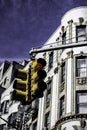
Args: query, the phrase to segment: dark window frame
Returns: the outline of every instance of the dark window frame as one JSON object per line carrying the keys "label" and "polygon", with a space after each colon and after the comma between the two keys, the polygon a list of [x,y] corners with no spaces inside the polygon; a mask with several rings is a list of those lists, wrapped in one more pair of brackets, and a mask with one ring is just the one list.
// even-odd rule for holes
{"label": "dark window frame", "polygon": [[87,56],[78,56],[80,57],[76,57],[76,77],[87,77]]}
{"label": "dark window frame", "polygon": [[60,116],[63,116],[65,111],[65,96],[62,96],[60,99]]}
{"label": "dark window frame", "polygon": [[48,130],[50,123],[50,112],[47,112],[45,115],[45,120],[44,125],[46,128],[46,130]]}
{"label": "dark window frame", "polygon": [[66,69],[66,67],[65,62],[64,62],[61,67],[61,83],[65,82]]}
{"label": "dark window frame", "polygon": [[33,124],[33,130],[37,130],[37,122],[36,122],[34,123]]}
{"label": "dark window frame", "polygon": [[51,53],[50,51],[49,58],[49,63],[48,70],[50,70],[53,66],[53,54],[54,56],[53,50]]}
{"label": "dark window frame", "polygon": [[66,32],[64,32],[62,36],[62,45],[65,45],[66,43]]}
{"label": "dark window frame", "polygon": [[47,84],[47,85],[46,98],[46,108],[50,106],[50,102],[51,94],[52,82],[52,78]]}
{"label": "dark window frame", "polygon": [[[81,114],[87,114],[87,112],[85,113],[84,112],[84,111],[83,109],[81,113],[80,110],[80,108],[83,107],[84,108],[85,106],[87,110],[87,102],[84,102],[85,101],[84,100],[79,101],[79,97],[81,96],[85,96],[86,95],[87,96],[87,91],[77,91],[76,94],[76,113],[77,113]],[[87,99],[87,97],[85,98]],[[82,102],[80,101],[84,101]]]}
{"label": "dark window frame", "polygon": [[[86,37],[86,25],[78,25],[80,26],[76,26],[76,42],[84,41],[87,40]],[[83,40],[79,39],[81,38],[85,39]],[[81,33],[83,34],[80,34]]]}

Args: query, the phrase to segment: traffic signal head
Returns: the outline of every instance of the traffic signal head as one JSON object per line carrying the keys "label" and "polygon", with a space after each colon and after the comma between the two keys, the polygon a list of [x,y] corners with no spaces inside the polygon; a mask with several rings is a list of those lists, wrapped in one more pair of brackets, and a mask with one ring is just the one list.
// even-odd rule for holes
{"label": "traffic signal head", "polygon": [[45,67],[46,63],[46,61],[44,59],[40,58],[38,59],[32,60],[31,65],[30,63],[31,77],[31,93],[32,97],[38,97],[39,98],[43,96],[43,92],[46,88],[46,82],[45,84],[44,79],[46,76],[47,75],[45,70],[43,68]]}
{"label": "traffic signal head", "polygon": [[15,78],[22,79],[23,80],[27,80],[28,72],[28,70],[18,69],[16,69],[15,72]]}
{"label": "traffic signal head", "polygon": [[27,97],[27,93],[19,90],[14,90],[12,93],[12,97],[10,97],[14,100],[21,101],[22,103],[22,104],[26,102],[26,104],[28,99],[25,97]]}
{"label": "traffic signal head", "polygon": [[28,70],[24,70],[18,69],[17,71],[16,69],[15,77],[16,77],[14,81],[13,86],[14,89],[12,93],[12,100],[17,100],[22,102],[22,104],[27,104],[31,99],[31,95],[30,90],[29,86],[30,88],[29,83],[29,71]]}

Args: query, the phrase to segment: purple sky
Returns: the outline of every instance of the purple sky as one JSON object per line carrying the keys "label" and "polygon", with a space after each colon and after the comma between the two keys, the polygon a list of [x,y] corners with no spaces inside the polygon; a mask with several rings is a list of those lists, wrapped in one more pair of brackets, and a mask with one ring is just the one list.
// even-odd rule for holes
{"label": "purple sky", "polygon": [[65,12],[75,7],[87,5],[87,0],[0,0],[0,58],[1,60],[6,59],[28,59],[29,57],[29,53],[28,55],[29,50],[33,47],[36,47],[44,44],[46,40],[47,40],[60,24],[62,16],[63,16]]}

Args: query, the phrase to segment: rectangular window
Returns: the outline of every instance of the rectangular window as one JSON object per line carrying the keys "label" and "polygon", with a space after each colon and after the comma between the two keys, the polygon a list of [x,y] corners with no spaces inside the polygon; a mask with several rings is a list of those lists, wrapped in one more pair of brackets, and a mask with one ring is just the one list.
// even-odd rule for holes
{"label": "rectangular window", "polygon": [[32,115],[32,120],[35,120],[37,118],[38,114],[39,101],[38,97],[37,99],[35,99],[32,105],[33,110]]}
{"label": "rectangular window", "polygon": [[35,103],[34,106],[37,110],[39,107],[39,99],[37,99],[39,98],[35,99]]}
{"label": "rectangular window", "polygon": [[81,26],[77,26],[76,29],[76,42],[85,41],[86,39],[86,26],[84,25],[79,25]]}
{"label": "rectangular window", "polygon": [[87,65],[86,61],[87,63],[87,58],[85,57],[80,57],[76,59],[76,76],[79,77],[86,77],[87,75]]}
{"label": "rectangular window", "polygon": [[45,116],[45,124],[46,130],[48,130],[50,122],[50,112],[48,112]]}
{"label": "rectangular window", "polygon": [[65,107],[65,102],[64,95],[60,100],[60,116],[63,116],[64,115]]}
{"label": "rectangular window", "polygon": [[47,87],[46,100],[46,107],[49,107],[50,105],[51,93],[52,81],[52,80],[48,82]]}
{"label": "rectangular window", "polygon": [[37,123],[36,121],[33,125],[33,130],[37,130]]}
{"label": "rectangular window", "polygon": [[[18,116],[18,114],[19,113],[15,112],[11,114],[10,115],[8,118],[8,120],[9,124],[13,124],[15,127],[16,123],[16,120]],[[12,128],[12,126],[8,126],[11,128]],[[18,125],[20,122],[19,120],[19,122]]]}
{"label": "rectangular window", "polygon": [[78,92],[77,95],[77,106],[76,104],[77,108],[77,113],[86,113],[87,115],[87,92]]}
{"label": "rectangular window", "polygon": [[53,53],[52,51],[49,55],[49,67],[48,65],[49,69],[48,67],[49,71],[53,66]]}
{"label": "rectangular window", "polygon": [[7,128],[6,124],[1,125],[3,126],[2,130],[7,130]]}
{"label": "rectangular window", "polygon": [[4,114],[5,103],[3,102],[1,105],[1,113]]}
{"label": "rectangular window", "polygon": [[63,45],[66,44],[66,33],[67,32],[63,33],[62,38],[62,43]]}
{"label": "rectangular window", "polygon": [[8,99],[5,103],[5,108],[4,113],[8,113],[9,107],[9,101]]}
{"label": "rectangular window", "polygon": [[8,113],[9,105],[9,100],[4,101],[1,105],[1,110],[2,114],[4,114]]}
{"label": "rectangular window", "polygon": [[65,63],[63,63],[61,67],[61,83],[64,82],[65,82]]}

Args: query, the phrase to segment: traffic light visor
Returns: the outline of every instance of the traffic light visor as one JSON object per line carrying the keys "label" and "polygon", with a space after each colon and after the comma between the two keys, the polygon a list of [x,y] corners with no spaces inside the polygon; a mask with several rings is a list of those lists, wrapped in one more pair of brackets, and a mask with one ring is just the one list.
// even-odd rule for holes
{"label": "traffic light visor", "polygon": [[21,91],[26,91],[26,84],[27,86],[26,81],[20,80],[15,80],[13,86],[14,89],[23,90]]}
{"label": "traffic light visor", "polygon": [[15,77],[20,79],[25,80],[27,79],[27,76],[28,70],[16,69],[15,72]]}
{"label": "traffic light visor", "polygon": [[12,100],[25,101],[26,99],[26,97],[27,93],[25,92],[23,92],[19,90],[14,90],[12,93],[11,98]]}

